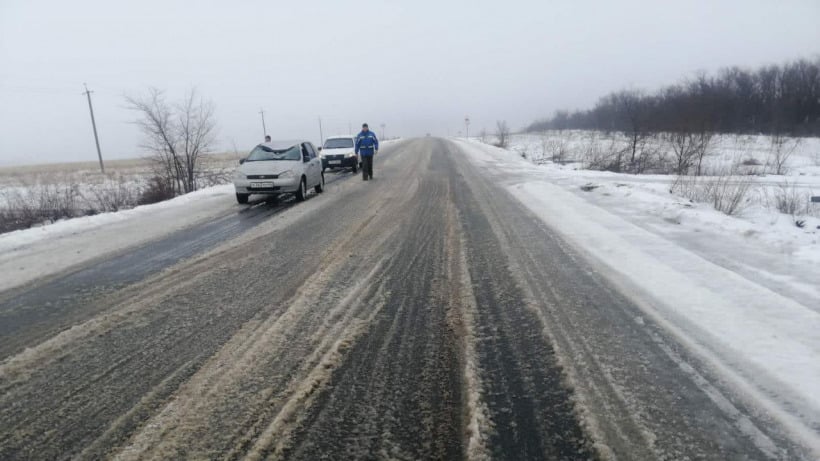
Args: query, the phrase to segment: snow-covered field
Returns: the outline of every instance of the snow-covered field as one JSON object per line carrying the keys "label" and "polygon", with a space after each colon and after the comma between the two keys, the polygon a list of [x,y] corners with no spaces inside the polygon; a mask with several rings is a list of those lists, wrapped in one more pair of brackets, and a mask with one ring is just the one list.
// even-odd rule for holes
{"label": "snow-covered field", "polygon": [[[676,177],[661,175],[643,176],[584,170],[583,163],[556,164],[546,160],[541,148],[544,138],[566,135],[554,133],[543,136],[514,136],[508,151],[474,141],[460,141],[471,159],[546,223],[564,235],[577,249],[599,263],[602,271],[634,299],[648,317],[668,329],[738,391],[820,453],[820,336],[820,222],[816,207],[798,215],[783,214],[766,202],[765,196],[785,181],[808,193],[820,193],[820,170],[813,160],[820,144],[817,139],[807,140],[795,151],[788,176],[756,176],[743,211],[731,217],[704,203],[696,203],[670,192]],[[765,156],[765,150],[735,149],[729,139],[720,139],[722,148],[709,157],[710,168],[739,155]],[[571,133],[579,147],[584,144],[583,133]],[[795,224],[796,220],[804,221],[802,229]]]}
{"label": "snow-covered field", "polygon": [[[518,134],[511,137],[508,149],[524,154],[529,159],[536,163],[550,163],[554,156],[564,156],[567,162],[579,162],[584,169],[589,165],[590,157],[627,148],[630,138],[619,133],[607,133],[596,131],[574,130],[565,130],[530,134]],[[764,135],[716,135],[710,140],[705,159],[706,172],[714,171],[730,166],[734,163],[750,163],[744,171],[761,174],[771,171],[771,164],[772,137]],[[784,147],[789,153],[786,167],[788,176],[820,175],[820,138],[783,138]],[[662,136],[650,136],[645,139],[645,149],[652,152],[657,156],[674,156],[671,148]]]}
{"label": "snow-covered field", "polygon": [[[820,138],[808,138],[798,141],[786,165],[786,175],[766,174],[771,146],[770,138],[766,136],[719,136],[714,139],[704,162],[705,172],[732,171],[733,165],[746,174],[721,178],[711,175],[699,178],[670,175],[636,175],[588,170],[585,157],[590,149],[622,149],[627,141],[623,137],[594,132],[566,131],[513,136],[508,149],[535,164],[554,182],[573,189],[586,189],[585,196],[611,209],[621,210],[635,216],[645,214],[660,217],[665,223],[662,230],[670,233],[714,231],[736,235],[744,241],[758,241],[772,246],[773,251],[820,264],[820,244],[820,203],[810,203],[810,197],[820,195]],[[717,212],[707,196],[700,203],[684,190],[711,182],[741,183],[748,187],[732,216]],[[557,163],[551,160],[557,145],[563,150],[563,162]],[[656,140],[658,150],[664,149],[663,142]],[[792,208],[783,213],[782,208]]]}
{"label": "snow-covered field", "polygon": [[[0,223],[0,233],[26,226],[29,221],[35,226],[49,223],[61,219],[129,209],[143,202],[143,193],[149,186],[155,174],[149,161],[145,159],[126,159],[106,162],[106,174],[101,174],[97,162],[83,162],[59,164],[49,164],[0,168],[0,220],[24,216],[23,223]],[[201,157],[199,187],[207,187],[228,183],[238,162],[236,154],[215,154]]]}

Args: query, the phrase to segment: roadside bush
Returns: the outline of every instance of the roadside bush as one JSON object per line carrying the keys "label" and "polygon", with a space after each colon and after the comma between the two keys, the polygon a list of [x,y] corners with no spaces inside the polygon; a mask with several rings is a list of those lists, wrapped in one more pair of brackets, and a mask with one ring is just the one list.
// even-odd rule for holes
{"label": "roadside bush", "polygon": [[568,144],[566,139],[560,138],[558,139],[544,139],[542,142],[543,155],[550,158],[555,163],[565,163],[567,159],[568,149]]}
{"label": "roadside bush", "polygon": [[795,183],[784,182],[778,185],[774,192],[774,206],[779,212],[790,215],[793,217],[810,214],[810,201],[811,193],[800,190]]}
{"label": "roadside bush", "polygon": [[496,134],[497,142],[495,143],[495,147],[506,148],[509,142],[509,138],[511,133],[506,121],[497,121],[497,129]]}
{"label": "roadside bush", "polygon": [[653,135],[649,142],[645,142],[641,145],[640,149],[634,159],[626,166],[626,171],[633,174],[655,173],[664,174],[668,172],[667,161],[665,157],[665,152],[658,146]]}
{"label": "roadside bush", "polygon": [[92,209],[96,212],[113,212],[134,207],[138,202],[138,194],[133,185],[128,183],[121,175],[114,181],[107,181],[91,190],[87,199]]}
{"label": "roadside bush", "polygon": [[27,228],[47,222],[51,222],[83,215],[85,212],[82,206],[82,197],[77,184],[66,183],[40,184],[23,186],[24,193],[19,190],[3,193],[3,208],[0,214],[0,229],[4,232]]}
{"label": "roadside bush", "polygon": [[198,172],[197,177],[197,183],[199,188],[208,187],[219,185],[228,184],[232,182],[232,176],[234,169],[233,167],[229,168],[223,168],[217,169],[211,169]]}
{"label": "roadside bush", "polygon": [[801,142],[801,138],[794,138],[786,136],[782,134],[776,134],[771,137],[769,154],[767,161],[766,170],[770,173],[777,175],[784,175],[788,172],[788,168],[790,158]]}
{"label": "roadside bush", "polygon": [[74,217],[80,214],[82,208],[81,204],[82,198],[77,184],[64,184],[48,184],[39,186],[35,200],[39,212],[42,217],[53,223],[59,220]]}
{"label": "roadside bush", "polygon": [[731,216],[741,213],[749,204],[749,194],[756,185],[754,177],[740,174],[737,169],[737,163],[733,167],[714,176],[678,176],[672,187],[671,192],[689,199],[694,202],[709,203],[717,210]]}
{"label": "roadside bush", "polygon": [[13,211],[5,207],[0,208],[0,233],[10,232],[19,229],[26,228],[26,226],[22,226],[17,217]]}
{"label": "roadside bush", "polygon": [[583,159],[587,169],[603,171],[620,171],[618,149],[614,139],[610,140],[609,145],[605,147],[600,144],[596,138],[592,137],[583,149],[582,153]]}
{"label": "roadside bush", "polygon": [[148,186],[139,194],[138,205],[143,205],[161,202],[175,197],[175,188],[173,184],[168,181],[164,176],[155,176],[150,179]]}
{"label": "roadside bush", "polygon": [[[5,190],[0,193],[0,198],[2,205],[0,208],[0,233],[9,232],[30,227],[34,224],[32,218],[36,215],[32,211],[34,206],[20,199],[20,192],[13,190]],[[22,203],[26,207],[24,210],[19,209]]]}

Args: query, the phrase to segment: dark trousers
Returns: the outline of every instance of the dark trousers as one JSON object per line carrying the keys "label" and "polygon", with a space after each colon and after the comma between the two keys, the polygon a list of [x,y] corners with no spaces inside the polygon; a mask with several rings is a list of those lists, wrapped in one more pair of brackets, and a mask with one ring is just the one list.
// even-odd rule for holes
{"label": "dark trousers", "polygon": [[371,179],[373,178],[373,156],[366,156],[362,155],[362,171],[364,180]]}

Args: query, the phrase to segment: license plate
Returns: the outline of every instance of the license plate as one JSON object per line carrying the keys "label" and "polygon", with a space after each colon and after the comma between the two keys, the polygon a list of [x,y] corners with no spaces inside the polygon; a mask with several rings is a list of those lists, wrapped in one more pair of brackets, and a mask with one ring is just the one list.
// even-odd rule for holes
{"label": "license plate", "polygon": [[250,186],[252,187],[250,188],[272,188],[273,186],[273,182],[251,182]]}
{"label": "license plate", "polygon": [[337,165],[342,163],[341,160],[332,160],[328,162],[332,165]]}

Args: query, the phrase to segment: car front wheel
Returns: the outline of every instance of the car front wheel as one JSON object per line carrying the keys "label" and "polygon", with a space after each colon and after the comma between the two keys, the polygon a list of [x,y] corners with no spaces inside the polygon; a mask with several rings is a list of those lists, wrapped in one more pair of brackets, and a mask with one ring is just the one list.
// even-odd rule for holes
{"label": "car front wheel", "polygon": [[304,201],[306,197],[307,193],[306,188],[306,181],[304,177],[300,180],[300,184],[299,188],[296,193],[296,197],[297,201]]}
{"label": "car front wheel", "polygon": [[238,203],[241,204],[247,204],[249,200],[249,194],[236,193],[236,198]]}

